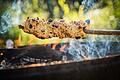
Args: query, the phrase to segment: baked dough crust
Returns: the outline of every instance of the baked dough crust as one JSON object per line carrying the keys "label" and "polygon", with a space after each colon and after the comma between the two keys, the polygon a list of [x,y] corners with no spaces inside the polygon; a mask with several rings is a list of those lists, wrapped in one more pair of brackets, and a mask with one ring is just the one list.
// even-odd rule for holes
{"label": "baked dough crust", "polygon": [[60,39],[65,38],[75,38],[77,39],[82,38],[86,35],[85,34],[83,31],[83,27],[87,26],[87,24],[83,21],[79,20],[81,21],[75,21],[67,22],[63,20],[55,21],[54,19],[54,21],[51,19],[47,20],[36,18],[30,18],[28,17],[26,21],[25,21],[23,25],[19,25],[19,28],[23,30],[23,31],[27,33],[32,34],[41,39],[46,39],[55,37],[59,37]]}

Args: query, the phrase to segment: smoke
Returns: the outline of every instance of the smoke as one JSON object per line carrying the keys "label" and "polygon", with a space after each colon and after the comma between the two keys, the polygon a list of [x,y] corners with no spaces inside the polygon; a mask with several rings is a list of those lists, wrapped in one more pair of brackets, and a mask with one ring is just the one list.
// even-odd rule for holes
{"label": "smoke", "polygon": [[88,10],[89,10],[94,7],[94,6],[97,1],[98,0],[83,0],[82,3],[83,6],[84,4],[84,10],[83,8],[85,14],[86,12],[87,14]]}
{"label": "smoke", "polygon": [[1,17],[0,32],[0,34],[3,34],[7,32],[12,25],[11,22],[12,22],[11,19],[11,15],[6,11]]}
{"label": "smoke", "polygon": [[6,10],[3,14],[0,19],[0,34],[2,35],[6,33],[10,28],[11,27],[12,27],[17,24],[20,23],[20,19],[21,9],[21,0],[14,0],[14,1],[11,8],[9,9],[11,10]]}
{"label": "smoke", "polygon": [[112,54],[110,53],[116,52],[120,50],[120,42],[119,44],[120,39],[116,36],[108,36],[102,35],[100,36],[90,35],[87,39],[83,40],[75,40],[71,41],[68,49],[66,50],[68,50],[68,54],[70,54],[72,56],[73,60],[77,61],[78,60],[84,60],[88,59],[86,60],[100,58],[105,57],[110,55],[114,55],[116,54]]}
{"label": "smoke", "polygon": [[14,0],[13,4],[12,5],[12,12],[10,12],[14,14],[14,16],[12,16],[12,21],[13,23],[11,24],[19,24],[20,22],[22,10],[22,5],[23,7],[21,0]]}

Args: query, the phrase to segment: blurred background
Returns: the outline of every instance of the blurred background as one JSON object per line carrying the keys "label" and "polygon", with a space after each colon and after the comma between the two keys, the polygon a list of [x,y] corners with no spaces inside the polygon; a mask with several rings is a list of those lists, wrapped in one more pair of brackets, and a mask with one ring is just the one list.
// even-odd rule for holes
{"label": "blurred background", "polygon": [[58,43],[60,42],[61,43],[65,41],[58,39],[44,39],[44,40],[36,38],[34,35],[28,34],[24,32],[18,28],[18,25],[23,23],[26,19],[28,17],[34,18],[38,17],[46,20],[50,18],[57,20],[59,19],[63,19],[67,21],[77,20],[81,20],[86,21],[84,20],[90,19],[92,29],[115,29],[119,30],[120,28],[120,0],[0,0],[0,47],[5,47],[14,46],[14,47],[26,45],[39,44]]}

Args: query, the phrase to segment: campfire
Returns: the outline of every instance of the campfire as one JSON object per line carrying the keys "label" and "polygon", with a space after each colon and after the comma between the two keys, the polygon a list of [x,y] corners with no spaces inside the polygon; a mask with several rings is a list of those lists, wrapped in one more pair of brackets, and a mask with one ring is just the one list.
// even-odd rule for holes
{"label": "campfire", "polygon": [[58,0],[13,0],[5,1],[1,0],[0,13],[0,76],[1,80],[17,79],[24,80],[32,80],[62,80],[104,80],[102,79],[111,80],[120,80],[119,72],[120,74],[120,32],[119,28],[120,24],[120,18],[119,11],[120,1],[116,0]]}
{"label": "campfire", "polygon": [[[5,49],[1,49],[1,56],[5,55],[6,60],[2,60],[1,64],[5,69],[13,67],[20,67],[20,68],[28,66],[37,66],[41,64],[41,65],[60,64],[72,62],[97,59],[108,57],[115,54],[111,54],[111,51],[114,51],[111,48],[112,45],[118,43],[116,46],[117,49],[116,52],[119,53],[119,45],[119,41],[117,40],[116,39],[114,44],[113,39],[114,38],[116,37],[112,35],[116,35],[118,36],[120,35],[120,31],[118,30],[103,30],[97,29],[99,30],[94,30],[90,29],[90,20],[86,20],[85,22],[80,20],[81,21],[73,21],[69,22],[69,23],[63,20],[55,21],[51,20],[51,19],[46,21],[42,19],[36,18],[30,18],[28,17],[26,21],[25,21],[23,25],[19,25],[19,28],[23,30],[25,32],[30,34],[31,36],[32,34],[36,37],[40,39],[45,39],[49,40],[48,43],[52,38],[57,37],[56,42],[44,44],[42,45],[33,45],[23,46],[13,49],[15,48]],[[60,43],[62,39],[63,40],[65,41],[62,43]],[[28,41],[29,43],[33,40],[31,39],[32,40]],[[88,34],[93,34],[93,36],[91,35]],[[101,40],[97,40],[97,38],[99,39]],[[14,52],[12,51],[17,50]],[[95,36],[96,34],[96,38]]]}

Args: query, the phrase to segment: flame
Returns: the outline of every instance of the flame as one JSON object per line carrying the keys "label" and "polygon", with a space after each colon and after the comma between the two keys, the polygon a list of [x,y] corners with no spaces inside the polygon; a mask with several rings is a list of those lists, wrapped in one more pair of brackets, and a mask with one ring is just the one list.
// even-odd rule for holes
{"label": "flame", "polygon": [[61,47],[59,50],[62,52],[64,52],[64,50],[67,46],[67,44],[65,44],[62,46]]}
{"label": "flame", "polygon": [[50,47],[53,49],[55,49],[58,44],[58,43],[54,44]]}
{"label": "flame", "polygon": [[32,44],[35,40],[35,36],[31,35],[32,36],[29,36],[28,44],[31,45],[32,45]]}

